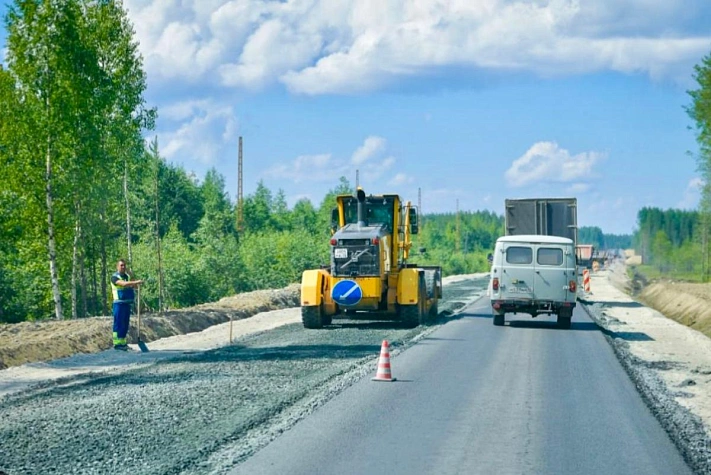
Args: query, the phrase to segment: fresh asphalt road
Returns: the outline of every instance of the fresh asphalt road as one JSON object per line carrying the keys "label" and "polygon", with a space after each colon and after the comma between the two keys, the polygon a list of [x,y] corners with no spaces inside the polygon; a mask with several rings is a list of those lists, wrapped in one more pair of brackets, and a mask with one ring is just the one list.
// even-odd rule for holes
{"label": "fresh asphalt road", "polygon": [[554,318],[507,315],[506,327],[493,327],[488,299],[484,298],[466,308],[463,313],[390,361],[396,382],[372,382],[369,377],[359,381],[234,469],[234,474],[574,474],[692,474],[675,447],[644,403],[595,324],[582,309],[576,307],[571,330],[557,330]]}

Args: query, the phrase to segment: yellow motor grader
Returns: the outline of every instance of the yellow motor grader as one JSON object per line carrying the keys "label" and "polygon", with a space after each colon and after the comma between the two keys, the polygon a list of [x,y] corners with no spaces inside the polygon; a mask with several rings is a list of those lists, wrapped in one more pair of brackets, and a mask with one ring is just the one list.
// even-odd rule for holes
{"label": "yellow motor grader", "polygon": [[418,211],[409,201],[404,204],[396,194],[368,195],[359,187],[355,196],[341,195],[336,197],[337,207],[333,209],[330,245],[330,265],[320,269],[304,271],[301,284],[301,305],[303,325],[307,328],[321,328],[332,323],[333,316],[366,313],[373,318],[399,320],[405,327],[413,327],[430,322],[436,318],[438,311],[438,301],[442,296],[442,274],[440,266],[420,266],[408,263],[412,235],[418,232]]}

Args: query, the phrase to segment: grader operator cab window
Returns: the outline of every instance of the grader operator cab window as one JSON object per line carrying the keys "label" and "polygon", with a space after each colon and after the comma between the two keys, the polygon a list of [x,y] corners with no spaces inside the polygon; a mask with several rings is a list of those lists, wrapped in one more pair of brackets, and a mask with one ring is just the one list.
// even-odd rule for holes
{"label": "grader operator cab window", "polygon": [[[364,215],[366,225],[370,226],[379,225],[384,225],[389,230],[393,230],[393,214],[394,202],[392,198],[384,197],[366,197]],[[345,223],[357,223],[358,219],[357,212],[357,200],[353,198],[344,201]]]}

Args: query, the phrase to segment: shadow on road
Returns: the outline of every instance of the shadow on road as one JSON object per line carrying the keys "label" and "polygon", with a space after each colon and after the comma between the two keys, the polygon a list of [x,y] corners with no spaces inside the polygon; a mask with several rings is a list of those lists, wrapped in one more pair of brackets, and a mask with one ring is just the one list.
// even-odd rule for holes
{"label": "shadow on road", "polygon": [[645,333],[641,332],[616,332],[606,329],[600,328],[601,332],[608,336],[612,338],[616,338],[621,339],[627,341],[655,341],[654,339]]}
{"label": "shadow on road", "polygon": [[508,322],[508,326],[512,328],[533,329],[543,329],[573,331],[597,331],[602,329],[598,325],[593,322],[582,322],[572,321],[570,329],[566,329],[559,327],[555,321],[531,321],[513,320]]}
{"label": "shadow on road", "polygon": [[639,308],[644,306],[637,302],[625,302],[603,301],[590,301],[582,299],[579,299],[580,302],[587,305],[599,304],[609,308]]}

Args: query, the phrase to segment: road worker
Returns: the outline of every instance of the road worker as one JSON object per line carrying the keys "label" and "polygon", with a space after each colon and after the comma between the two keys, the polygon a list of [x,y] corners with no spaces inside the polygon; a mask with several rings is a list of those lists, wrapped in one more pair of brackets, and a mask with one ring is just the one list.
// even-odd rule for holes
{"label": "road worker", "polygon": [[112,310],[113,312],[113,347],[116,350],[126,351],[128,348],[126,337],[128,332],[131,312],[131,307],[134,300],[134,289],[144,282],[141,280],[132,280],[126,269],[126,264],[125,260],[121,259],[117,261],[117,270],[111,277],[111,281],[113,300]]}

